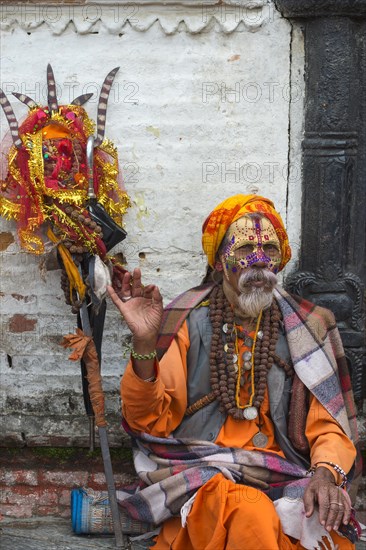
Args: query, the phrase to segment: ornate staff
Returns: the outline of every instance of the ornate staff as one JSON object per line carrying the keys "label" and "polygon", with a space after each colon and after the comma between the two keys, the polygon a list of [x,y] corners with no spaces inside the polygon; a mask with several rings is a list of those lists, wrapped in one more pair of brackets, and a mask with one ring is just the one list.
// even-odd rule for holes
{"label": "ornate staff", "polygon": [[76,335],[66,335],[64,343],[66,347],[80,341],[79,351],[75,352],[81,363],[85,407],[90,420],[90,441],[93,448],[94,427],[93,420],[96,415],[112,511],[118,548],[124,546],[116,501],[104,416],[104,400],[101,385],[101,345],[106,305],[105,298],[107,283],[120,289],[120,280],[125,270],[116,258],[106,253],[127,235],[121,226],[122,217],[129,205],[129,198],[118,184],[118,161],[116,147],[104,137],[108,96],[118,68],[113,69],[106,77],[100,93],[97,120],[97,138],[93,137],[95,125],[82,106],[93,94],[80,95],[68,105],[57,105],[56,85],[52,68],[47,66],[48,106],[41,106],[24,94],[13,94],[31,110],[20,126],[8,100],[0,88],[0,103],[8,120],[12,142],[7,154],[8,170],[6,178],[0,182],[0,215],[16,221],[20,245],[25,251],[38,255],[55,250],[62,267],[61,285],[64,291],[66,302],[72,306],[72,312],[78,315],[79,328]]}

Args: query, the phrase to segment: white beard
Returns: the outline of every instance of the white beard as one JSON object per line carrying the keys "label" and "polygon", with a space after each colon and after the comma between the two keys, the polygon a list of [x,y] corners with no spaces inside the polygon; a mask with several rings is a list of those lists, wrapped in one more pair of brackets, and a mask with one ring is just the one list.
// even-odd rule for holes
{"label": "white beard", "polygon": [[261,311],[270,307],[272,303],[273,299],[273,290],[269,291],[264,291],[263,288],[254,288],[251,293],[247,294],[243,294],[243,293],[238,296],[238,305],[240,309],[244,313],[249,317],[253,318],[257,318]]}
{"label": "white beard", "polygon": [[[254,318],[258,317],[261,311],[270,307],[273,300],[273,291],[277,281],[276,275],[267,269],[250,268],[244,270],[240,276],[238,283],[238,288],[240,292],[239,296],[237,298],[239,307],[245,315]],[[264,281],[264,286],[260,287],[251,286],[252,281]]]}

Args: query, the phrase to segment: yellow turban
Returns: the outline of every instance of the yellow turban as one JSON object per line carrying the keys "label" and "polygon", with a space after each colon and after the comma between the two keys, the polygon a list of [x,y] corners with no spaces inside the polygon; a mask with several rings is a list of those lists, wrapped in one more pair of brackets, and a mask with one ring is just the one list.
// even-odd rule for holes
{"label": "yellow turban", "polygon": [[207,256],[209,265],[214,267],[217,252],[229,226],[238,219],[249,213],[258,213],[262,214],[269,219],[273,226],[279,239],[281,247],[281,262],[279,270],[282,270],[291,257],[291,250],[289,245],[287,233],[280,215],[275,209],[273,202],[266,198],[256,195],[246,195],[238,194],[227,199],[218,205],[208,216],[203,225],[202,232],[203,232],[202,241],[203,250]]}

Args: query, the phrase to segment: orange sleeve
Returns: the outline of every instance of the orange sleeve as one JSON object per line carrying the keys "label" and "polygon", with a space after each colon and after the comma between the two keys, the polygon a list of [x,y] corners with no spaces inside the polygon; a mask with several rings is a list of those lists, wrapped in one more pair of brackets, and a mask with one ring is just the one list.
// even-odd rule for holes
{"label": "orange sleeve", "polygon": [[147,382],[138,377],[134,371],[130,360],[121,381],[122,413],[132,430],[146,432],[159,437],[167,437],[182,421],[187,405],[187,366],[186,359],[189,342],[188,327],[185,321],[177,335],[160,362],[156,364],[156,380],[152,382]]}
{"label": "orange sleeve", "polygon": [[[355,446],[336,421],[313,395],[311,395],[309,412],[306,424],[306,434],[310,447],[311,466],[315,466],[318,462],[332,462],[338,465],[347,473],[350,471],[356,456],[356,451]],[[338,484],[342,482],[342,478],[332,467],[325,464],[318,464],[327,468],[334,474],[335,480]]]}

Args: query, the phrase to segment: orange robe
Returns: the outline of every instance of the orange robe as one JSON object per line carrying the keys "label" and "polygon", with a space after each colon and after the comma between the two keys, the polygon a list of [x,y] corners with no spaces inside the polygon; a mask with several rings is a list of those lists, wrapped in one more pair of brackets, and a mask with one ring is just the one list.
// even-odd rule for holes
{"label": "orange robe", "polygon": [[[302,546],[282,532],[281,525],[272,502],[265,494],[260,493],[260,504],[256,506],[249,494],[252,489],[246,486],[246,498],[238,498],[238,486],[226,479],[221,474],[217,474],[199,490],[188,518],[186,528],[181,528],[181,518],[173,518],[165,522],[153,550],[220,550],[224,548],[231,550],[276,550],[300,550]],[[146,432],[159,437],[168,437],[182,421],[187,405],[187,365],[186,360],[189,343],[188,327],[185,322],[161,361],[156,364],[156,382],[145,382],[136,375],[130,361],[121,382],[122,409],[124,416],[132,430]],[[306,426],[306,434],[310,447],[311,465],[324,460],[340,465],[347,473],[351,468],[356,455],[355,447],[336,422],[312,395]],[[251,439],[258,431],[257,422],[243,419],[239,421],[228,416],[215,441],[217,445],[255,450]],[[269,401],[267,392],[260,410],[261,431],[269,438],[266,450],[285,456],[275,440],[273,425],[269,413]],[[332,540],[343,550],[354,549],[354,544],[332,531]],[[248,384],[241,389],[241,403],[247,402]],[[337,474],[329,467],[338,482]]]}

